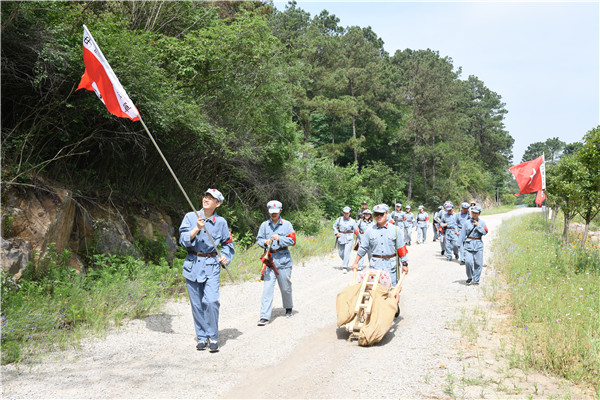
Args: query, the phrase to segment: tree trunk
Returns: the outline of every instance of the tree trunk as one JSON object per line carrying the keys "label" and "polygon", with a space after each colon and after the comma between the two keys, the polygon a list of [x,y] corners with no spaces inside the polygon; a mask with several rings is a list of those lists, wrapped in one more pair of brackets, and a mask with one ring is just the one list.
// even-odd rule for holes
{"label": "tree trunk", "polygon": [[427,190],[427,184],[426,165],[426,157],[427,156],[423,155],[423,189],[425,197],[425,201],[427,204],[428,198],[428,194],[429,190]]}
{"label": "tree trunk", "polygon": [[552,209],[553,213],[552,215],[551,232],[553,233],[555,232],[557,216],[558,214],[558,208],[554,208]]}
{"label": "tree trunk", "polygon": [[309,138],[310,130],[310,114],[304,121],[304,141],[307,142]]}
{"label": "tree trunk", "polygon": [[581,244],[581,248],[584,249],[585,249],[586,242],[588,234],[589,228],[589,222],[591,221],[586,220],[585,228],[584,231]]}
{"label": "tree trunk", "polygon": [[436,186],[435,164],[435,135],[433,135],[432,138],[432,158],[431,156],[432,162],[432,172],[431,179],[432,183],[431,184],[431,188],[435,190]]}
{"label": "tree trunk", "polygon": [[570,220],[568,217],[567,213],[564,213],[564,221],[563,234],[563,238],[565,243],[568,243],[569,237],[569,226]]}
{"label": "tree trunk", "polygon": [[410,201],[412,197],[412,189],[415,172],[416,158],[416,153],[418,142],[419,135],[418,130],[417,130],[415,134],[415,141],[413,151],[413,155],[411,164],[411,168],[409,180],[409,185],[408,192],[407,196],[409,202]]}
{"label": "tree trunk", "polygon": [[356,116],[352,115],[352,125],[353,137],[355,140],[355,144],[353,149],[354,151],[354,159],[355,163],[358,163],[357,155],[356,138],[356,130],[355,117]]}

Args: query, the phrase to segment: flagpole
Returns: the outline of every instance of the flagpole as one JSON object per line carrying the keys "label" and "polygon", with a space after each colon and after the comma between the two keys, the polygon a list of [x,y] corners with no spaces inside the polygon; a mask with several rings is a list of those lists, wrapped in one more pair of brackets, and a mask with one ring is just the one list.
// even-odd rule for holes
{"label": "flagpole", "polygon": [[[138,117],[153,144],[167,167],[187,201],[190,206],[198,219],[200,217],[193,204],[181,184],[161,150],[144,122],[140,114],[138,114]],[[212,237],[208,231],[205,226],[205,231],[212,244],[216,251],[219,258],[222,256]],[[235,282],[231,274],[225,265],[222,265],[229,275],[232,282]]]}
{"label": "flagpole", "polygon": [[[547,198],[543,198],[546,203],[544,208],[544,212],[546,241],[546,245],[548,245],[548,207],[546,199]],[[545,197],[545,152],[544,151],[542,155],[543,159],[544,171],[542,192]]]}

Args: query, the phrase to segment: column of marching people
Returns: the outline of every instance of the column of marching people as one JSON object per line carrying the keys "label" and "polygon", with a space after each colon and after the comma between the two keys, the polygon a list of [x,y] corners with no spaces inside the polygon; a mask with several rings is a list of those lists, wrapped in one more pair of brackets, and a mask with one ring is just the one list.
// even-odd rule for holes
{"label": "column of marching people", "polygon": [[483,246],[482,237],[488,233],[488,229],[484,221],[478,219],[483,209],[474,202],[469,203],[465,202],[461,203],[459,211],[455,211],[455,205],[450,201],[444,202],[430,218],[423,205],[419,205],[416,215],[412,213],[410,204],[403,207],[402,203],[395,203],[394,211],[388,212],[388,205],[380,204],[374,207],[379,213],[373,213],[368,207],[368,201],[362,201],[362,207],[357,213],[356,220],[351,217],[351,208],[347,206],[342,209],[343,215],[336,219],[333,226],[339,256],[343,262],[341,268],[344,273],[349,271],[351,251],[364,247],[367,251],[360,259],[357,265],[357,270],[363,270],[367,264],[364,259],[368,259],[368,267],[373,268],[373,251],[377,244],[364,243],[371,235],[367,234],[370,229],[378,228],[374,220],[384,210],[386,218],[386,226],[395,225],[394,233],[399,232],[403,237],[404,246],[411,246],[414,231],[416,231],[416,244],[423,244],[427,242],[429,226],[432,227],[432,242],[440,242],[440,254],[450,261],[456,261],[465,266],[466,278],[465,285],[479,285],[483,263]]}

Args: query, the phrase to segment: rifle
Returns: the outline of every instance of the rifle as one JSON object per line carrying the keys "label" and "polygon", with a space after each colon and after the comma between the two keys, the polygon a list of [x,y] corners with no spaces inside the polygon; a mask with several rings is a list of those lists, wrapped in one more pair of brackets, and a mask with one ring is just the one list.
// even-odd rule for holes
{"label": "rifle", "polygon": [[276,275],[280,275],[279,274],[278,270],[274,263],[272,254],[270,252],[271,244],[269,244],[263,255],[259,258],[262,262],[263,263],[261,271],[261,276],[260,281],[264,281],[264,276],[267,267],[272,268]]}

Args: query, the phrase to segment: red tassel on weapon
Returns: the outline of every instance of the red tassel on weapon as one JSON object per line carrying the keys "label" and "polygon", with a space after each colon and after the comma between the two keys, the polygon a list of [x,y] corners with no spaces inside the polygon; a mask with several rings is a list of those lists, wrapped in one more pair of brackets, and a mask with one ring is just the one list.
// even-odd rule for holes
{"label": "red tassel on weapon", "polygon": [[279,274],[278,270],[274,263],[272,254],[267,250],[259,259],[262,261],[263,265],[261,271],[261,279],[259,280],[263,281],[264,280],[264,276],[267,267],[272,268],[276,275],[280,275]]}

